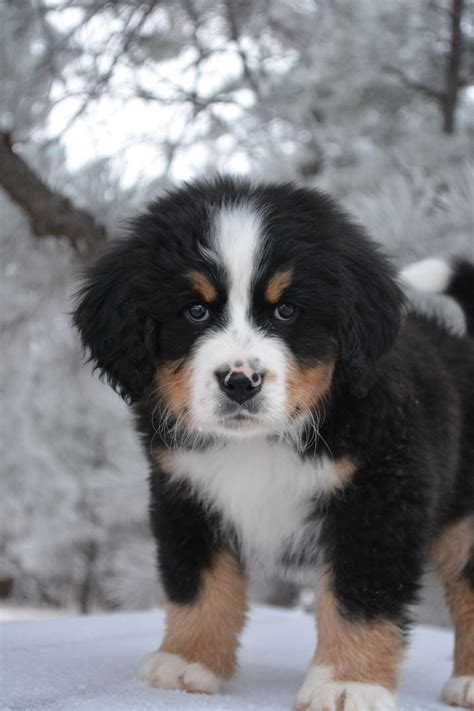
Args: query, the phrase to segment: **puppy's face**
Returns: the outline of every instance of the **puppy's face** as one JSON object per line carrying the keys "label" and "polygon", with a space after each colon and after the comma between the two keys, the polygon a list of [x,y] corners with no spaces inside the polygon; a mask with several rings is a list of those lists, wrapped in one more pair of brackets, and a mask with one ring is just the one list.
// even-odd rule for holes
{"label": "puppy's face", "polygon": [[294,239],[288,230],[286,241],[273,231],[263,205],[246,197],[234,204],[222,204],[210,209],[207,223],[200,239],[170,280],[167,298],[175,309],[166,315],[157,304],[158,360],[154,382],[157,396],[167,411],[189,428],[211,434],[238,436],[260,433],[283,433],[309,415],[330,387],[335,359],[334,323],[337,303],[328,298],[329,284],[322,276],[309,290],[304,283],[311,277],[294,248]]}
{"label": "puppy's face", "polygon": [[187,186],[158,201],[132,223],[132,235],[105,255],[92,271],[74,319],[95,361],[114,387],[132,400],[150,397],[163,425],[193,433],[238,437],[260,434],[286,434],[306,420],[317,418],[323,399],[328,395],[336,370],[358,382],[366,375],[397,331],[401,301],[388,266],[372,245],[327,196],[288,185],[254,185],[220,178],[214,182]]}

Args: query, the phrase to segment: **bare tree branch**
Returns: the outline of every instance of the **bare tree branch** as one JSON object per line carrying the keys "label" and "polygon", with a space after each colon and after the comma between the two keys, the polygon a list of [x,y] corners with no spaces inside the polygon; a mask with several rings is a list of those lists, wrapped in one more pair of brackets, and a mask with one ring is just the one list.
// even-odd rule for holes
{"label": "bare tree branch", "polygon": [[387,65],[383,68],[389,73],[396,75],[404,86],[428,97],[439,103],[443,101],[444,97],[443,92],[436,90],[425,84],[408,76],[401,68],[390,65]]}
{"label": "bare tree branch", "polygon": [[0,184],[8,194],[27,213],[33,233],[38,237],[53,236],[66,238],[77,251],[87,257],[94,257],[103,247],[106,240],[106,232],[104,227],[96,223],[93,217],[85,211],[74,206],[69,199],[60,193],[54,192],[36,175],[22,158],[14,150],[10,135],[0,132]]}
{"label": "bare tree branch", "polygon": [[443,131],[448,134],[453,134],[455,130],[455,114],[458,102],[459,89],[470,83],[465,77],[461,77],[462,39],[462,30],[461,26],[464,7],[464,0],[452,0],[452,6],[449,12],[450,22],[450,47],[446,62],[446,70],[445,87],[443,91],[437,90],[408,76],[403,70],[394,66],[386,66],[385,69],[398,77],[403,85],[428,97],[437,102],[441,110],[443,118]]}
{"label": "bare tree branch", "polygon": [[230,37],[235,43],[241,60],[245,78],[257,97],[260,97],[260,88],[249,64],[247,55],[241,45],[240,36],[235,10],[232,0],[226,0],[224,4],[228,23],[230,30]]}
{"label": "bare tree branch", "polygon": [[464,0],[452,0],[451,19],[451,26],[450,47],[446,71],[446,87],[443,104],[443,131],[448,134],[453,134],[455,129],[455,114],[457,105],[459,85],[459,76],[461,64],[462,42],[461,22],[464,6]]}

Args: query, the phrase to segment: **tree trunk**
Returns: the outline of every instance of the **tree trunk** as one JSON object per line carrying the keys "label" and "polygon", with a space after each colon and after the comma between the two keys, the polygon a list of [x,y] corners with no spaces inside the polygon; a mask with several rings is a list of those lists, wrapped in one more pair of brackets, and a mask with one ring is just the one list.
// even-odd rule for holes
{"label": "tree trunk", "polygon": [[96,541],[91,540],[84,544],[84,566],[85,564],[84,576],[79,587],[79,607],[81,614],[89,614],[95,586],[95,566],[98,556],[98,545]]}
{"label": "tree trunk", "polygon": [[104,246],[106,239],[105,227],[96,223],[93,217],[85,211],[75,207],[68,198],[60,193],[54,192],[32,171],[26,163],[13,149],[12,142],[8,134],[0,133],[0,184],[8,194],[27,214],[33,232],[37,237],[48,236],[64,237],[69,240],[74,248],[88,258],[93,258]]}
{"label": "tree trunk", "polygon": [[452,0],[451,13],[451,30],[450,49],[448,59],[446,75],[446,87],[443,99],[443,131],[448,134],[453,134],[455,131],[455,115],[458,99],[459,75],[461,62],[462,42],[461,21],[463,12],[464,0]]}

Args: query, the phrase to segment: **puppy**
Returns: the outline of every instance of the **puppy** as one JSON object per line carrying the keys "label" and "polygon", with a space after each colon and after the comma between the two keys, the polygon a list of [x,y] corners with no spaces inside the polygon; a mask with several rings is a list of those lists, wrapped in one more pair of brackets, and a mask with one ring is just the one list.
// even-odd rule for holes
{"label": "puppy", "polygon": [[288,576],[319,572],[318,645],[296,703],[298,710],[387,711],[393,709],[410,614],[426,564],[436,563],[456,630],[454,670],[442,693],[446,703],[474,708],[474,267],[465,261],[451,265],[435,260],[410,267],[405,277],[417,286],[452,295],[465,311],[466,335],[456,336],[435,320],[408,311],[392,266],[359,226],[324,193],[288,184],[259,184],[223,177],[184,185],[152,203],[130,224],[128,238],[113,244],[87,274],[74,317],[83,342],[100,373],[132,406],[150,463],[151,525],[157,543],[159,572],[167,600],[167,632],[159,650],[144,660],[141,676],[160,688],[212,693],[235,672],[237,643],[246,615],[246,573],[251,567]]}

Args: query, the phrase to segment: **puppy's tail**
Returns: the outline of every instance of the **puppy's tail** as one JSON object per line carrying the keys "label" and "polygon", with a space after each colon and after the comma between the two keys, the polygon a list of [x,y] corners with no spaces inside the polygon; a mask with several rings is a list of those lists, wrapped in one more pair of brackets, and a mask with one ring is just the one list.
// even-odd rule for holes
{"label": "puppy's tail", "polygon": [[474,336],[474,264],[464,259],[458,259],[447,261],[437,258],[430,258],[411,264],[401,272],[402,279],[416,289],[425,292],[449,295],[459,303],[465,315],[467,332],[470,336]]}

